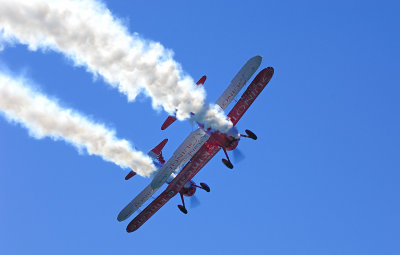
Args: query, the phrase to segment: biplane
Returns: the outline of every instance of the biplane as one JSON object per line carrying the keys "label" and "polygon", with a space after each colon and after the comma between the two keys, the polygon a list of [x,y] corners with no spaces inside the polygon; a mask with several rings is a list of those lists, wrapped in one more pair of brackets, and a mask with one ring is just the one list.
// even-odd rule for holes
{"label": "biplane", "polygon": [[[132,232],[136,230],[141,226],[165,204],[173,197],[179,193],[181,198],[182,204],[177,206],[180,211],[187,214],[187,209],[185,205],[184,196],[190,197],[194,195],[198,187],[210,193],[210,187],[205,183],[196,184],[192,179],[204,166],[212,158],[222,149],[226,157],[222,159],[223,164],[232,170],[233,165],[227,152],[234,150],[238,145],[241,138],[244,137],[256,140],[257,136],[251,131],[246,129],[244,134],[239,133],[236,127],[237,123],[271,79],[275,70],[271,67],[268,67],[259,72],[227,116],[234,126],[227,132],[222,132],[208,128],[207,129],[200,123],[198,123],[199,128],[191,133],[189,135],[173,154],[170,159],[166,162],[162,154],[162,149],[168,140],[166,139],[149,152],[149,156],[153,158],[155,165],[159,167],[159,171],[155,175],[151,183],[128,204],[119,214],[117,220],[122,221],[128,218],[144,204],[163,184],[168,183],[167,188],[134,218],[127,226],[127,232]],[[246,83],[260,66],[262,57],[257,56],[252,58],[245,64],[234,78],[228,87],[216,102],[224,111],[230,103],[231,103]],[[169,116],[160,128],[163,130],[169,127],[176,119],[174,116]],[[203,85],[207,77],[203,76],[196,84]],[[128,174],[127,179],[131,178],[134,175],[133,171]]]}

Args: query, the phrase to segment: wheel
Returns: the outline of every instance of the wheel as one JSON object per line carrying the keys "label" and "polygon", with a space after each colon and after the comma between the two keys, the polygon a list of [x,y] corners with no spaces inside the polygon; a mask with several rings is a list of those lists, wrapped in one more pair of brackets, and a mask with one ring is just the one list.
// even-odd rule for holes
{"label": "wheel", "polygon": [[210,189],[208,185],[204,183],[200,183],[200,185],[206,192],[210,192]]}
{"label": "wheel", "polygon": [[222,161],[225,165],[226,166],[230,169],[233,169],[233,166],[231,162],[225,159],[222,159]]}
{"label": "wheel", "polygon": [[187,214],[187,210],[184,206],[180,205],[178,205],[179,210],[183,213],[186,214]]}
{"label": "wheel", "polygon": [[249,137],[250,138],[254,140],[257,140],[257,136],[251,131],[246,129],[245,131],[246,133]]}

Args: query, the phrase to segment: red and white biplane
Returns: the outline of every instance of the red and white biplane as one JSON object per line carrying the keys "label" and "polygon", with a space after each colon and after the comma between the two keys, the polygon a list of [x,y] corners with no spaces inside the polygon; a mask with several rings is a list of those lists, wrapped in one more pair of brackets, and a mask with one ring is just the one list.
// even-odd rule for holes
{"label": "red and white biplane", "polygon": [[[204,129],[204,126],[199,123],[199,128],[191,133],[178,148],[166,163],[162,155],[162,149],[168,140],[164,140],[147,154],[154,159],[154,163],[160,168],[149,185],[130,202],[119,214],[117,220],[122,221],[128,218],[144,204],[164,183],[168,183],[167,188],[134,218],[127,226],[127,232],[132,232],[136,230],[141,226],[167,202],[179,192],[183,204],[177,206],[185,215],[187,211],[184,200],[184,196],[193,196],[197,187],[209,192],[210,190],[209,186],[204,183],[197,185],[192,179],[217,152],[222,149],[226,157],[222,161],[228,168],[232,169],[233,165],[227,152],[233,150],[237,147],[241,137],[246,137],[256,140],[257,136],[249,130],[245,130],[245,134],[240,134],[235,126],[240,119],[268,83],[273,76],[274,70],[272,67],[268,67],[259,72],[227,116],[233,124],[233,127],[226,133],[210,129]],[[216,103],[223,111],[231,103],[246,83],[256,71],[261,63],[262,58],[259,55],[250,59],[241,69],[221,96]],[[162,126],[162,131],[169,126],[177,119],[173,116],[169,116]],[[197,83],[198,86],[204,84],[206,78],[204,75]],[[131,178],[135,174],[132,170],[125,179]]]}

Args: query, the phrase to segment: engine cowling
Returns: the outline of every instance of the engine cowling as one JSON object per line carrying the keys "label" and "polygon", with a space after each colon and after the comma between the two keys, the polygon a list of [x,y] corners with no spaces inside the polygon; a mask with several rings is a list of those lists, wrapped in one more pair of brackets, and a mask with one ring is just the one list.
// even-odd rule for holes
{"label": "engine cowling", "polygon": [[236,148],[238,145],[240,139],[240,135],[239,134],[235,135],[237,134],[232,135],[228,133],[222,133],[218,131],[215,131],[214,136],[214,138],[217,144],[218,145],[224,148],[228,151],[230,151]]}

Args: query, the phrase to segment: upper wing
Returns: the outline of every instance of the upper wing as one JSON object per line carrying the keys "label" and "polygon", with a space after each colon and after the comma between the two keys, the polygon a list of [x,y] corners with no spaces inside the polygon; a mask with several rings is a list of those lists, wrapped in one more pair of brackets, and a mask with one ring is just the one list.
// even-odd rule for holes
{"label": "upper wing", "polygon": [[246,64],[244,65],[233,79],[226,90],[223,93],[216,102],[216,104],[220,106],[224,111],[227,107],[232,101],[255,72],[261,64],[262,58],[261,56],[255,56],[246,62]]}
{"label": "upper wing", "polygon": [[[247,61],[246,63],[240,70],[232,80],[228,87],[222,94],[216,102],[216,104],[220,106],[222,110],[225,110],[226,108],[232,101],[255,72],[261,64],[262,58],[261,56],[255,56]],[[162,125],[161,130],[164,130],[177,120],[175,116],[169,116]],[[204,84],[205,80],[206,80],[206,76],[204,76],[195,84],[200,85]]]}
{"label": "upper wing", "polygon": [[234,127],[240,119],[244,114],[257,97],[262,91],[268,83],[273,76],[274,70],[272,67],[267,67],[260,72],[255,78],[249,86],[236,104],[229,113],[228,116],[232,122]]}

